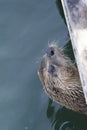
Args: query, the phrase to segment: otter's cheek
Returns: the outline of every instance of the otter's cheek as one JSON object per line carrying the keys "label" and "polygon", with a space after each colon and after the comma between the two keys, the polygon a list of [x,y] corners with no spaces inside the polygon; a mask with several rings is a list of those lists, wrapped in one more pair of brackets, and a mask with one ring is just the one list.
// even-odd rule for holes
{"label": "otter's cheek", "polygon": [[57,77],[57,71],[55,67],[56,66],[50,65],[48,67],[48,73],[52,75],[53,76]]}

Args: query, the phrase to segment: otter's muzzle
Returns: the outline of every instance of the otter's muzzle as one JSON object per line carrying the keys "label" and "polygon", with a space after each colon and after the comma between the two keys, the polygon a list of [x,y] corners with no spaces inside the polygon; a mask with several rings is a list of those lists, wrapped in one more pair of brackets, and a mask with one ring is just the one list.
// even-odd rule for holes
{"label": "otter's muzzle", "polygon": [[48,57],[50,57],[54,55],[54,48],[53,47],[49,47],[48,49],[47,47],[46,53]]}

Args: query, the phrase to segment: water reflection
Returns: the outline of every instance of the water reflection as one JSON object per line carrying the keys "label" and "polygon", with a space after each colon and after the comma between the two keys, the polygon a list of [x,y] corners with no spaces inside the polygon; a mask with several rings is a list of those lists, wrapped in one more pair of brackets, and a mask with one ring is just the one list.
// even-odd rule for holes
{"label": "water reflection", "polygon": [[[51,124],[53,130],[85,130],[87,129],[87,125],[86,120],[87,120],[87,116],[83,115],[79,113],[74,112],[63,107],[62,107],[55,103],[50,99],[49,100],[47,111],[47,116]],[[56,111],[56,107],[58,107],[57,109]]]}

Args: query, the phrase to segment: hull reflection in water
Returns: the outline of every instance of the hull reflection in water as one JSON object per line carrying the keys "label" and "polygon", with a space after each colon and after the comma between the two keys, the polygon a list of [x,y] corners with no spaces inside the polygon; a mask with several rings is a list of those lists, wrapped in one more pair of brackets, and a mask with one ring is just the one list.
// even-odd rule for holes
{"label": "hull reflection in water", "polygon": [[51,124],[52,130],[86,130],[87,128],[87,116],[74,112],[63,107],[62,107],[55,103],[50,99],[49,100],[47,111],[47,117],[49,120]]}

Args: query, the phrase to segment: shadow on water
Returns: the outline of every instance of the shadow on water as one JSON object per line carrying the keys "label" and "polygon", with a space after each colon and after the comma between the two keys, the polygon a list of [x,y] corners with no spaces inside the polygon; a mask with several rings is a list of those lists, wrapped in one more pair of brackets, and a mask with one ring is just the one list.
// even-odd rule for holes
{"label": "shadow on water", "polygon": [[49,101],[47,111],[47,116],[49,120],[51,123],[52,129],[55,130],[87,130],[87,116],[74,112],[63,107],[60,107],[60,108],[56,110],[56,106],[55,105],[51,99],[49,99]]}
{"label": "shadow on water", "polygon": [[72,47],[71,40],[69,40],[65,46],[63,48],[64,54],[68,57],[69,57],[74,64],[75,60],[75,59]]}
{"label": "shadow on water", "polygon": [[59,12],[65,23],[66,25],[66,22],[63,9],[62,6],[61,0],[56,0],[56,2],[57,8]]}

